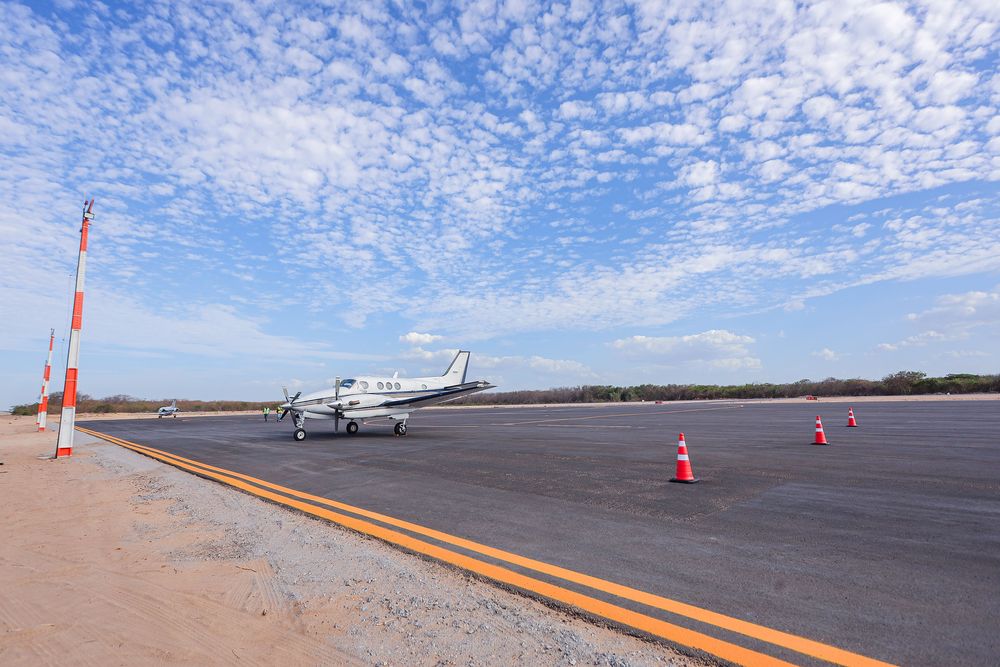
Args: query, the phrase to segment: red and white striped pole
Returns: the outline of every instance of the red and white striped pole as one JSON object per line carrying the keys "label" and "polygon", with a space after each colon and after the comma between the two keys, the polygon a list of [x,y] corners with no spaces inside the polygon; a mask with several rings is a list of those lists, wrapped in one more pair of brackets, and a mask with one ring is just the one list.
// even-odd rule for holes
{"label": "red and white striped pole", "polygon": [[50,379],[52,358],[54,341],[54,329],[51,329],[47,360],[44,370],[38,413],[36,421],[38,431],[42,432],[46,430],[47,413],[48,405],[48,388]]}
{"label": "red and white striped pole", "polygon": [[84,201],[84,206],[73,309],[68,349],[62,407],[55,458],[71,456],[72,452],[77,398],[80,334],[82,326],[85,269],[88,232],[90,221],[93,217],[92,209],[94,200]]}

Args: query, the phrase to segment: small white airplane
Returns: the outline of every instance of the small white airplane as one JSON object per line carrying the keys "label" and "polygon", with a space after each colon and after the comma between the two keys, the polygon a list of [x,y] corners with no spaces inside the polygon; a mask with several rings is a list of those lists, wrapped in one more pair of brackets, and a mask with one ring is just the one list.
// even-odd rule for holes
{"label": "small white airplane", "polygon": [[304,423],[307,418],[333,420],[338,432],[340,419],[348,419],[347,434],[355,434],[359,430],[358,419],[366,424],[383,419],[395,422],[394,431],[397,436],[404,436],[407,430],[406,422],[411,411],[495,387],[485,380],[466,382],[466,374],[471,352],[459,351],[443,375],[413,378],[399,378],[397,373],[391,377],[361,376],[342,380],[337,376],[334,388],[303,395],[301,391],[289,398],[287,388],[283,388],[286,401],[283,405],[279,421],[291,412],[294,422],[293,438],[299,442],[306,438]]}
{"label": "small white airplane", "polygon": [[172,416],[176,419],[176,413],[180,411],[176,404],[176,399],[172,401],[171,406],[163,406],[159,408],[157,413],[159,418],[166,416]]}

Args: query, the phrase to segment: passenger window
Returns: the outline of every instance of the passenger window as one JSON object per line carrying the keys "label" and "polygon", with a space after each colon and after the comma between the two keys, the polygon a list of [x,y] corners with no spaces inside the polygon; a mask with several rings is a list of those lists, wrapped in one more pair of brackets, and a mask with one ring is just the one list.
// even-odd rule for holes
{"label": "passenger window", "polygon": [[384,388],[383,382],[378,382],[377,386],[380,390]]}
{"label": "passenger window", "polygon": [[423,384],[421,385],[422,389],[427,389],[427,385],[425,384]]}
{"label": "passenger window", "polygon": [[395,385],[395,389],[400,391],[401,387],[400,383],[396,382]]}
{"label": "passenger window", "polygon": [[366,391],[369,387],[369,385],[367,381],[360,381],[360,385],[362,389],[362,390]]}

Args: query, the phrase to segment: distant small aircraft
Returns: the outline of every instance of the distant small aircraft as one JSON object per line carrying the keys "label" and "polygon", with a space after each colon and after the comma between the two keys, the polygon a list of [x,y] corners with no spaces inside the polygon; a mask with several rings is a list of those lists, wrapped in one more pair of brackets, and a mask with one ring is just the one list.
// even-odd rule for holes
{"label": "distant small aircraft", "polygon": [[158,418],[161,418],[165,416],[172,416],[176,419],[176,413],[180,411],[176,404],[176,400],[173,400],[170,406],[163,406],[158,409]]}
{"label": "distant small aircraft", "polygon": [[289,398],[287,388],[283,388],[286,401],[283,405],[279,421],[291,412],[294,422],[293,438],[298,441],[306,439],[305,418],[333,420],[338,432],[340,419],[348,419],[347,432],[353,435],[359,430],[358,420],[368,423],[373,420],[386,419],[393,422],[395,435],[404,436],[407,431],[406,423],[411,411],[424,407],[441,403],[495,387],[485,380],[466,382],[466,374],[471,352],[459,351],[443,375],[413,378],[399,378],[397,373],[391,377],[361,376],[342,380],[337,376],[333,389],[314,392],[303,396],[301,391]]}

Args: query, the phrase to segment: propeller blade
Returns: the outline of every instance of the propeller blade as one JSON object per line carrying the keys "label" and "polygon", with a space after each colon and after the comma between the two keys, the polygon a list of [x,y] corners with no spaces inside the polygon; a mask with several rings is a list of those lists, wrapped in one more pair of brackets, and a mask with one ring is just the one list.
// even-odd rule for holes
{"label": "propeller blade", "polygon": [[280,415],[277,420],[279,422],[289,413],[289,409],[284,409]]}
{"label": "propeller blade", "polygon": [[339,432],[339,423],[340,419],[339,414],[337,414],[334,419],[335,423],[335,433]]}
{"label": "propeller blade", "polygon": [[288,390],[286,386],[282,386],[282,390],[286,401],[287,403],[289,399],[289,395]]}
{"label": "propeller blade", "polygon": [[341,379],[338,375],[335,379],[335,399],[339,400],[339,393],[341,381]]}
{"label": "propeller blade", "polygon": [[293,403],[298,399],[302,392],[298,391],[290,400],[290,403]]}

